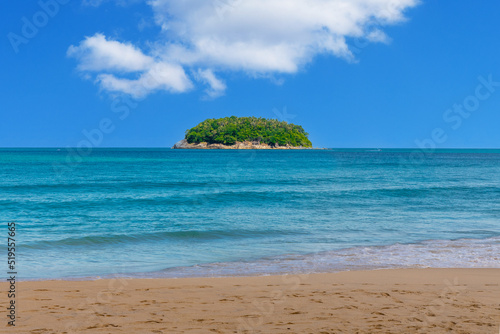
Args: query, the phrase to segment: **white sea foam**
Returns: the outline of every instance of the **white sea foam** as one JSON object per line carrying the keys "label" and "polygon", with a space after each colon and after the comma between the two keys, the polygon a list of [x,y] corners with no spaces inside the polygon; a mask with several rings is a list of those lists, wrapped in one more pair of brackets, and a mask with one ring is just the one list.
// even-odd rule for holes
{"label": "white sea foam", "polygon": [[131,276],[150,277],[194,277],[247,276],[292,273],[319,273],[355,270],[401,268],[500,268],[500,237],[484,239],[434,240],[411,244],[397,244],[385,246],[356,247],[334,251],[303,255],[287,255],[250,261],[215,263],[186,267],[171,268],[158,272],[137,274]]}

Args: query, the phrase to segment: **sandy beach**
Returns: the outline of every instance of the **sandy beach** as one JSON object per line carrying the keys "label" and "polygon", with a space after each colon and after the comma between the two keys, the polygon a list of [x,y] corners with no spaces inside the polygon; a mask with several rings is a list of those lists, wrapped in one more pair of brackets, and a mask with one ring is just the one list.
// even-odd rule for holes
{"label": "sandy beach", "polygon": [[[16,308],[16,326],[7,328],[7,332],[26,333],[488,333],[495,334],[499,332],[500,320],[500,269],[402,269],[398,270],[357,271],[326,274],[250,277],[167,279],[118,279],[90,281],[37,281],[17,283]],[[2,306],[1,317],[6,325],[6,309]],[[1,290],[8,291],[8,283],[0,283]]]}

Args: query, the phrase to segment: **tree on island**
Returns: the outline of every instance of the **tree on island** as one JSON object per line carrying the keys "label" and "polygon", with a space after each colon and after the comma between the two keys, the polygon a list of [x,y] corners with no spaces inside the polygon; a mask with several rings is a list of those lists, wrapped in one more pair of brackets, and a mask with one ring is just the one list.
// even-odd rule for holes
{"label": "tree on island", "polygon": [[301,126],[273,119],[269,119],[253,117],[240,117],[233,116],[217,119],[209,119],[204,121],[193,128],[186,131],[186,139],[189,144],[197,144],[203,142],[210,144],[216,144],[233,145],[237,142],[242,142],[246,141],[264,143],[273,146],[277,145],[282,146],[289,145],[295,147],[312,147],[312,144],[308,138],[308,135]]}

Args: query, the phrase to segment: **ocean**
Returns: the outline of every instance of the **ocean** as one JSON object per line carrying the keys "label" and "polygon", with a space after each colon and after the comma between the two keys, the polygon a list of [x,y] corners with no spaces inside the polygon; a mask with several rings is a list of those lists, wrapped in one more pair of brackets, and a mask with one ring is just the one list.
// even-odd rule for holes
{"label": "ocean", "polygon": [[22,280],[55,279],[91,279],[117,276],[155,278],[159,277],[244,276],[291,273],[330,272],[361,269],[443,267],[500,267],[500,150],[437,150],[430,152],[411,150],[346,149],[270,151],[139,149],[94,149],[90,152],[51,148],[47,149],[0,149],[0,218],[6,247],[7,223],[16,222],[16,261],[18,278]]}

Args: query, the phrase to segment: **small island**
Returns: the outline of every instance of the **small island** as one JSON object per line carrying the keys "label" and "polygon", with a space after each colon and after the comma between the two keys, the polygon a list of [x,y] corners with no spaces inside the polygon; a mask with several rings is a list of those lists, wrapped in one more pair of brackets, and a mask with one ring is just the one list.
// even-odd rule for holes
{"label": "small island", "polygon": [[301,126],[278,120],[253,117],[240,117],[233,116],[217,119],[207,119],[193,128],[186,131],[185,138],[174,145],[173,149],[308,149],[312,148],[312,143],[308,138],[308,134]]}

